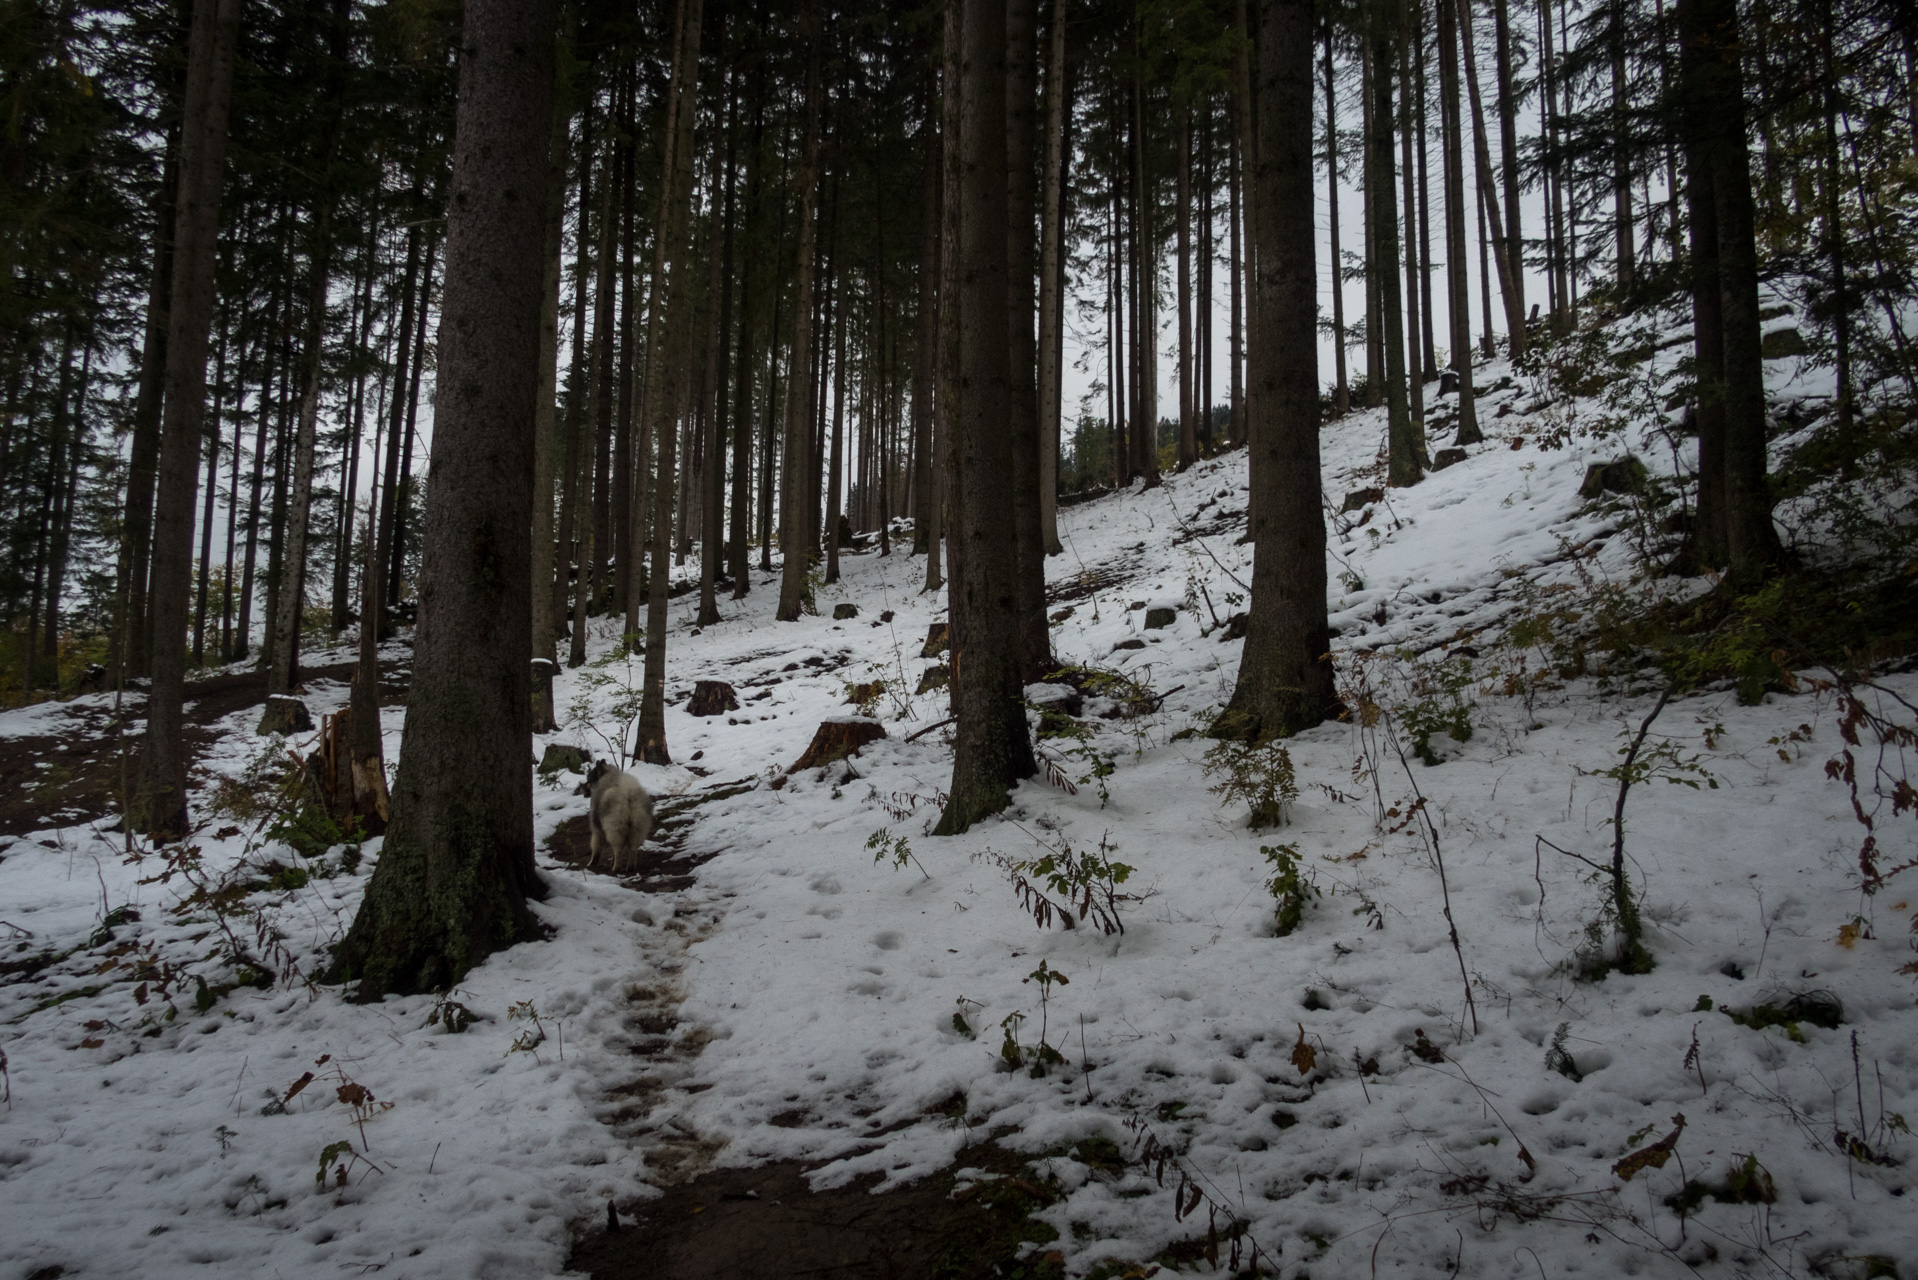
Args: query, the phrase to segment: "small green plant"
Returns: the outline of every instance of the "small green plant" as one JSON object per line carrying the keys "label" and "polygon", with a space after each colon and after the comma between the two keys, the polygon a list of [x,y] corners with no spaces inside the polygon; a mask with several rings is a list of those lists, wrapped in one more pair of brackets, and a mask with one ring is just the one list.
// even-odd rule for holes
{"label": "small green plant", "polygon": [[1570,1022],[1561,1022],[1557,1027],[1545,1057],[1546,1067],[1575,1082],[1582,1080],[1583,1076],[1570,1052],[1566,1047]]}
{"label": "small green plant", "polygon": [[979,1003],[961,995],[956,1000],[956,1009],[952,1016],[951,1023],[954,1031],[969,1040],[976,1040],[977,1032],[971,1021],[976,1011],[984,1006]]}
{"label": "small green plant", "polygon": [[1475,704],[1468,698],[1474,683],[1472,659],[1458,653],[1435,663],[1415,664],[1411,684],[1412,700],[1397,708],[1397,718],[1406,731],[1415,755],[1429,767],[1443,762],[1432,746],[1432,738],[1441,732],[1456,742],[1469,742],[1473,732],[1471,717]]}
{"label": "small green plant", "polygon": [[1102,810],[1110,802],[1110,792],[1107,780],[1115,773],[1116,764],[1114,758],[1096,747],[1092,728],[1067,716],[1052,715],[1042,719],[1042,734],[1060,743],[1060,749],[1066,757],[1077,762],[1084,771],[1077,777],[1075,786],[1063,767],[1042,751],[1037,755],[1050,783],[1075,795],[1077,786],[1093,785],[1100,797]]}
{"label": "small green plant", "polygon": [[1062,1054],[1047,1041],[1050,991],[1052,987],[1070,985],[1066,975],[1050,968],[1044,959],[1021,983],[1037,982],[1040,986],[1042,1015],[1039,1041],[1034,1047],[1020,1044],[1017,1033],[1027,1016],[1016,1010],[1001,1021],[1004,1034],[999,1056],[1009,1070],[1028,1069],[1032,1078],[1043,1078],[1055,1066],[1064,1066],[1066,1061]]}
{"label": "small green plant", "polygon": [[327,1188],[329,1172],[333,1175],[334,1186],[342,1191],[348,1186],[351,1169],[356,1165],[364,1165],[375,1173],[385,1171],[354,1149],[350,1141],[342,1140],[327,1144],[322,1150],[316,1175],[316,1188],[323,1193]]}
{"label": "small green plant", "polygon": [[874,851],[874,865],[890,861],[898,871],[905,869],[909,863],[918,866],[926,880],[930,880],[929,873],[911,850],[906,836],[891,837],[884,828],[872,832],[865,844],[866,848]]}
{"label": "small green plant", "polygon": [[1056,917],[1067,930],[1089,917],[1105,935],[1124,934],[1120,904],[1141,901],[1143,897],[1120,890],[1136,868],[1113,859],[1117,846],[1109,842],[1109,832],[1103,834],[1096,852],[1078,852],[1060,835],[1055,845],[1044,845],[1046,853],[1038,859],[1018,861],[988,849],[974,857],[989,859],[1007,875],[1024,910],[1031,914],[1040,928],[1048,927]]}
{"label": "small green plant", "polygon": [[1223,739],[1205,753],[1202,768],[1206,777],[1221,779],[1209,789],[1222,797],[1222,804],[1240,800],[1248,803],[1254,831],[1284,825],[1299,794],[1293,762],[1286,746],[1276,739],[1258,743]]}
{"label": "small green plant", "polygon": [[876,714],[879,702],[887,693],[888,683],[884,676],[869,681],[859,682],[847,682],[843,685],[847,703],[855,706],[861,715],[870,717]]}
{"label": "small green plant", "polygon": [[1310,898],[1321,896],[1320,891],[1303,875],[1300,855],[1297,847],[1288,843],[1274,846],[1261,846],[1260,851],[1273,870],[1264,886],[1274,899],[1275,934],[1282,937],[1291,935],[1301,922],[1304,910]]}
{"label": "small green plant", "polygon": [[527,1000],[511,1004],[508,1009],[508,1018],[512,1021],[525,1021],[531,1024],[517,1034],[509,1048],[508,1053],[521,1052],[533,1052],[547,1039],[541,1016],[533,1001]]}

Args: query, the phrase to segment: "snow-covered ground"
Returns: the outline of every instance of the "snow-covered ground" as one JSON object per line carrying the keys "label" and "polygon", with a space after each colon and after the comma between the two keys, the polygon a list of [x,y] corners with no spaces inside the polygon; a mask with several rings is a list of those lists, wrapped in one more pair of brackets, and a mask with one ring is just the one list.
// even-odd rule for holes
{"label": "snow-covered ground", "polygon": [[[1674,701],[1651,730],[1717,784],[1635,788],[1625,826],[1657,969],[1581,983],[1573,962],[1603,896],[1588,867],[1544,845],[1609,859],[1616,751],[1655,693],[1575,681],[1527,700],[1470,684],[1471,740],[1434,739],[1442,765],[1409,764],[1350,725],[1328,724],[1290,743],[1300,794],[1288,826],[1260,832],[1208,790],[1201,728],[1231,692],[1239,648],[1214,629],[1249,583],[1242,452],[1135,491],[1065,510],[1052,584],[1078,596],[1053,634],[1062,661],[1111,665],[1165,696],[1149,716],[1085,720],[1116,767],[1104,785],[1023,784],[1009,812],[956,839],[927,836],[951,767],[943,730],[905,740],[946,715],[943,691],[914,696],[943,595],[921,593],[924,560],[856,554],[807,620],[777,624],[770,576],[698,634],[690,596],[674,603],[669,670],[671,766],[634,770],[663,799],[742,780],[754,786],[694,808],[684,852],[707,858],[689,887],[655,894],[547,862],[549,940],[494,955],[452,995],[480,1019],[451,1036],[425,996],[361,1008],[299,983],[229,990],[218,921],[100,829],[50,829],[0,850],[0,961],[63,952],[56,964],[0,985],[12,1104],[0,1113],[0,1276],[237,1275],[541,1276],[561,1271],[570,1240],[605,1211],[712,1165],[804,1157],[822,1187],[880,1171],[880,1190],[949,1164],[990,1131],[1036,1158],[1092,1135],[1176,1161],[1114,1174],[1050,1155],[1064,1197],[1045,1211],[1075,1276],[1239,1220],[1269,1275],[1873,1274],[1871,1255],[1918,1275],[1918,1218],[1904,1201],[1918,1096],[1918,1021],[1906,928],[1918,880],[1862,896],[1848,795],[1823,769],[1839,742],[1829,706],[1808,693],[1741,707],[1729,692]],[[1485,676],[1503,618],[1556,586],[1630,577],[1633,549],[1617,510],[1576,496],[1588,463],[1613,458],[1622,442],[1538,446],[1556,421],[1523,380],[1479,402],[1487,442],[1420,485],[1336,520],[1331,608],[1342,677],[1366,650],[1374,682],[1402,688],[1402,647],[1434,664],[1470,632]],[[1000,865],[1105,842],[1132,871],[1118,933],[1036,926]],[[306,970],[347,924],[378,851],[375,841],[354,870],[255,895],[236,930],[270,922]],[[847,713],[846,684],[882,679],[886,738],[845,764],[786,775],[822,719]],[[589,710],[553,737],[605,751],[627,666],[620,660],[561,675],[557,701]],[[1333,423],[1323,434],[1328,501],[1381,481],[1381,414]],[[1318,891],[1296,933],[1277,937],[1262,848],[1286,843]],[[1837,998],[1841,1026],[1750,1029],[1723,1013],[1812,992]],[[262,750],[248,710],[231,716],[198,794],[246,770]],[[1773,1202],[1704,1199],[1686,1221],[1664,1202],[1691,1178],[1723,1191],[1735,1169]],[[540,838],[586,806],[564,774],[535,786]],[[731,681],[743,704],[732,716],[692,719],[683,698],[698,678]],[[1066,1060],[1043,1077],[1004,1068],[1007,1019],[1028,1050],[1043,1036]],[[249,838],[216,814],[196,841],[211,871],[239,859]],[[1622,1181],[1613,1164],[1682,1127],[1671,1160]],[[45,708],[0,716],[0,734],[50,731]],[[1446,883],[1420,823],[1404,824],[1416,787],[1433,822]],[[1889,861],[1911,856],[1913,824],[1880,827]],[[872,835],[906,840],[906,866],[875,861]],[[1040,745],[1072,779],[1087,761],[1056,738]],[[315,715],[345,702],[330,684],[309,690]],[[1171,626],[1147,631],[1145,605],[1178,607]],[[1671,464],[1659,447],[1629,440],[1655,473]],[[387,711],[389,762],[404,713]]]}

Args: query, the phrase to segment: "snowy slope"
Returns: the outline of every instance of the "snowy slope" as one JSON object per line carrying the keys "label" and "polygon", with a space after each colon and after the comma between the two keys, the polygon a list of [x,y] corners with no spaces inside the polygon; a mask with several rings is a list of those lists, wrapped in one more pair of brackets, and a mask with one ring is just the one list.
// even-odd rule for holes
{"label": "snowy slope", "polygon": [[[180,883],[144,883],[111,834],[54,829],[0,851],[0,920],[34,935],[20,951],[84,949],[0,993],[14,1104],[0,1115],[0,1274],[289,1275],[370,1264],[402,1277],[551,1275],[609,1197],[626,1203],[712,1164],[806,1157],[822,1186],[880,1171],[880,1189],[946,1165],[991,1130],[1036,1156],[1094,1134],[1176,1156],[1162,1187],[1143,1164],[1114,1179],[1059,1155],[1049,1165],[1069,1194],[1047,1211],[1077,1276],[1110,1259],[1142,1260],[1236,1215],[1271,1273],[1511,1276],[1865,1271],[1840,1256],[1881,1255],[1918,1274],[1918,1218],[1904,1206],[1905,1167],[1846,1158],[1834,1129],[1899,1162],[1914,1152],[1891,1118],[1918,1114],[1918,1028],[1904,927],[1916,881],[1877,903],[1858,894],[1850,804],[1822,769],[1837,740],[1829,710],[1808,694],[1741,708],[1728,693],[1674,702],[1653,729],[1710,772],[1716,788],[1649,785],[1633,791],[1625,823],[1659,966],[1649,975],[1580,983],[1569,963],[1602,896],[1586,867],[1535,842],[1609,857],[1615,750],[1654,699],[1577,682],[1527,701],[1478,691],[1469,742],[1442,740],[1438,767],[1375,755],[1376,779],[1354,776],[1360,731],[1327,724],[1290,744],[1302,794],[1287,827],[1257,833],[1206,789],[1203,739],[1174,738],[1229,697],[1239,649],[1211,627],[1249,578],[1241,453],[1061,514],[1067,552],[1048,567],[1074,612],[1054,629],[1061,660],[1114,665],[1166,696],[1149,717],[1086,720],[1115,766],[1106,788],[1023,784],[1009,813],[952,840],[926,836],[951,765],[942,731],[905,739],[945,716],[943,692],[913,696],[942,598],[922,593],[923,560],[850,555],[814,619],[776,624],[769,575],[695,637],[690,596],[675,603],[668,688],[674,766],[635,770],[662,798],[741,780],[757,785],[694,808],[684,851],[707,858],[690,886],[655,894],[549,863],[551,940],[494,956],[454,995],[484,1019],[457,1037],[430,1023],[427,997],[356,1008],[328,989],[234,990],[197,1012],[191,975],[173,982],[174,1020],[134,1000],[141,951],[222,984],[211,920],[168,914]],[[1336,522],[1332,608],[1342,675],[1362,650],[1387,683],[1400,647],[1427,652],[1478,628],[1483,648],[1529,589],[1631,572],[1618,512],[1577,499],[1587,464],[1616,456],[1621,443],[1537,447],[1556,419],[1516,385],[1480,401],[1488,441],[1463,462]],[[1133,869],[1121,934],[1036,927],[992,856],[1031,860],[1062,839],[1084,852],[1104,838]],[[259,898],[305,967],[345,924],[378,848],[353,872]],[[847,713],[845,684],[884,678],[886,738],[845,765],[785,775],[822,719]],[[1382,417],[1357,413],[1324,432],[1328,500],[1381,482]],[[1293,844],[1321,896],[1292,936],[1276,937],[1261,845]],[[605,750],[617,662],[561,676],[558,703],[593,709],[554,738]],[[1772,1180],[1775,1204],[1704,1202],[1686,1223],[1662,1202],[1690,1177],[1715,1185],[1749,1154]],[[1843,1002],[1840,1028],[1748,1029],[1720,1013],[1815,990]],[[1377,825],[1376,805],[1407,806],[1414,778],[1435,824],[1462,954],[1449,944],[1438,872],[1417,826]],[[1018,1041],[1048,1040],[1067,1061],[1043,1078],[1001,1069],[1002,1021],[1019,1012]],[[730,680],[743,702],[731,717],[692,719],[681,696],[697,678]],[[1671,1132],[1684,1114],[1675,1160],[1621,1183],[1613,1162]],[[540,835],[585,810],[565,776],[536,790]],[[356,1154],[347,1189],[314,1186],[322,1149],[347,1140]],[[241,712],[212,768],[237,775],[259,749]],[[86,948],[105,911],[124,903],[142,915]],[[244,836],[201,838],[209,866],[241,855]],[[907,866],[875,863],[871,835],[908,845]],[[1180,1218],[1173,1189],[1189,1176],[1204,1192],[1195,1216]],[[374,1093],[362,1125],[338,1092],[349,1079]],[[1147,632],[1138,604],[1180,606],[1172,626]],[[276,1115],[261,1112],[307,1070],[317,1077]],[[1086,769],[1055,740],[1043,745],[1072,778]],[[1070,979],[1041,1001],[1039,964]],[[1894,857],[1911,849],[1910,823],[1886,833]],[[1860,912],[1878,936],[1836,941]],[[329,686],[312,691],[316,714],[346,699]],[[1628,440],[1656,472],[1658,448]]]}

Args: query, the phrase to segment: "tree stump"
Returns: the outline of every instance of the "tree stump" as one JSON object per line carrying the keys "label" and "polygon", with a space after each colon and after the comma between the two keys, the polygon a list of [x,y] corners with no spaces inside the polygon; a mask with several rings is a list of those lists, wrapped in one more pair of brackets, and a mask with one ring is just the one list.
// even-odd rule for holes
{"label": "tree stump", "polygon": [[268,697],[256,732],[261,735],[278,734],[287,736],[311,731],[314,727],[309,712],[302,700],[291,695],[277,694]]}
{"label": "tree stump", "polygon": [[1168,606],[1156,606],[1147,609],[1144,624],[1145,629],[1161,629],[1171,626],[1176,619],[1176,610]]}
{"label": "tree stump", "polygon": [[876,720],[864,717],[841,717],[826,720],[820,724],[809,746],[789,772],[829,764],[855,754],[867,743],[888,737],[882,725]]}
{"label": "tree stump", "polygon": [[949,623],[939,622],[930,625],[920,656],[924,658],[933,658],[946,651],[949,646]]}
{"label": "tree stump", "polygon": [[836,621],[850,620],[858,616],[858,608],[856,604],[849,602],[844,602],[834,605],[833,618]]}
{"label": "tree stump", "polygon": [[689,714],[695,717],[708,717],[738,710],[739,705],[734,689],[728,682],[701,680],[696,683],[688,708]]}
{"label": "tree stump", "polygon": [[924,694],[947,686],[950,678],[950,670],[948,664],[940,663],[925,669],[920,679],[916,694]]}
{"label": "tree stump", "polygon": [[1440,449],[1434,456],[1432,466],[1434,470],[1442,470],[1461,462],[1465,461],[1468,456],[1467,449],[1456,447]]}
{"label": "tree stump", "polygon": [[562,770],[575,773],[583,773],[589,758],[585,750],[576,746],[555,743],[546,745],[537,770],[542,775],[551,775]]}
{"label": "tree stump", "polygon": [[1647,482],[1648,474],[1642,462],[1629,454],[1610,462],[1589,464],[1578,494],[1583,499],[1595,499],[1606,493],[1626,494],[1640,491]]}
{"label": "tree stump", "polygon": [[327,812],[345,832],[357,829],[362,839],[383,833],[389,817],[388,801],[383,775],[375,779],[378,764],[363,762],[356,768],[351,747],[351,707],[322,718],[319,746],[304,761],[309,786],[316,787]]}
{"label": "tree stump", "polygon": [[557,727],[554,708],[553,682],[558,665],[550,659],[536,658],[532,660],[532,694],[531,703],[532,725],[531,732],[538,734],[552,733]]}
{"label": "tree stump", "polygon": [[1381,501],[1385,493],[1382,489],[1374,487],[1352,491],[1345,496],[1341,510],[1342,514],[1360,510],[1369,504]]}

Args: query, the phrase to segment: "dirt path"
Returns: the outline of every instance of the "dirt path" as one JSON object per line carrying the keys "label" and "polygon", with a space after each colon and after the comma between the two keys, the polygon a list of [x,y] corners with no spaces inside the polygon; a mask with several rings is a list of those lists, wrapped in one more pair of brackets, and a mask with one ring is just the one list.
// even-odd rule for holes
{"label": "dirt path", "polygon": [[[1047,1280],[1065,1275],[1061,1264],[1042,1253],[1054,1232],[1029,1216],[1052,1197],[1026,1159],[986,1140],[967,1148],[952,1169],[878,1195],[870,1193],[878,1173],[830,1190],[812,1191],[805,1174],[817,1165],[787,1161],[746,1168],[713,1168],[725,1145],[679,1121],[679,1104],[697,1091],[695,1064],[710,1041],[710,1031],[680,1019],[686,951],[719,929],[723,908],[697,894],[697,867],[715,855],[684,852],[700,806],[736,793],[743,784],[720,784],[660,803],[656,837],[641,848],[639,868],[625,882],[654,897],[644,910],[650,918],[671,910],[645,948],[650,981],[631,986],[624,1026],[639,1074],[607,1091],[606,1121],[615,1133],[639,1146],[662,1197],[618,1205],[619,1227],[603,1228],[577,1242],[567,1267],[602,1280],[785,1280],[796,1276],[835,1280]],[[590,852],[587,820],[583,815],[559,825],[547,846],[556,859],[583,867]],[[961,1166],[985,1174],[961,1187],[954,1173]],[[1018,1256],[1029,1242],[1041,1251],[1025,1260]]]}
{"label": "dirt path", "polygon": [[[118,813],[124,771],[132,771],[138,748],[137,736],[115,739],[112,707],[90,700],[71,704],[55,733],[0,738],[0,838],[20,836],[55,825],[66,826],[109,819]],[[189,771],[197,766],[215,737],[213,726],[234,712],[262,705],[266,697],[266,673],[248,670],[187,683],[183,740],[187,747]],[[409,669],[406,663],[382,663],[381,701],[383,706],[404,700]],[[351,680],[354,663],[305,669],[302,682]],[[134,693],[126,699],[130,719],[143,714],[144,694]]]}

